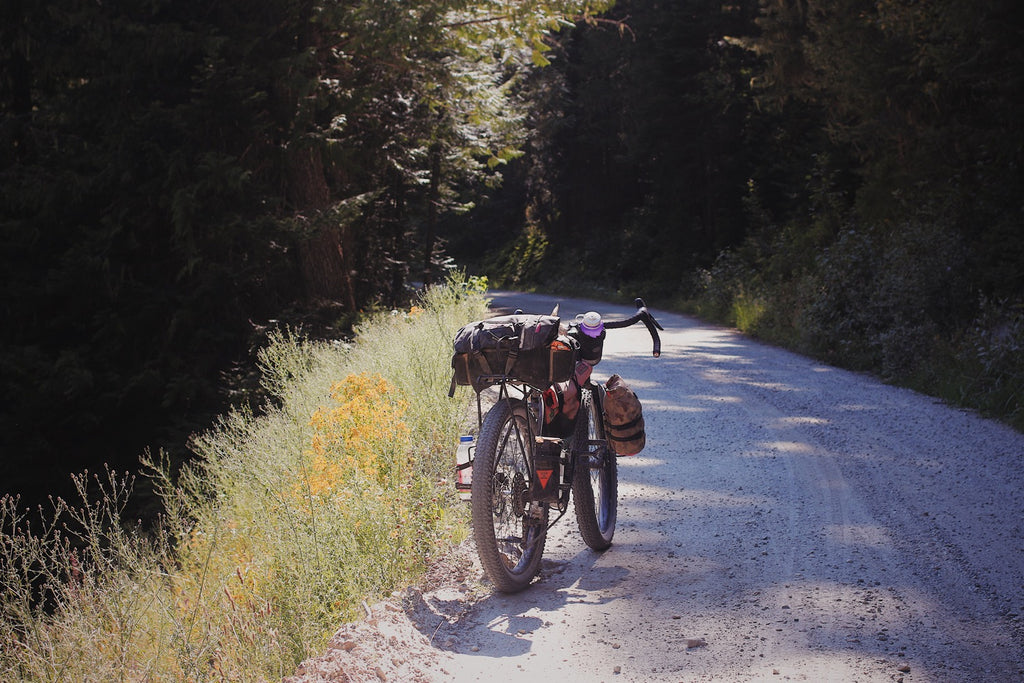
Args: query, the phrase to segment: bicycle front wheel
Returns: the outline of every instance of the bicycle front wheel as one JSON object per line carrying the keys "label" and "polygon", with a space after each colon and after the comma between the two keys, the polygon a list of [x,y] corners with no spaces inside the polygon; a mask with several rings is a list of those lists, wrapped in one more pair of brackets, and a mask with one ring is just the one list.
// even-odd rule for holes
{"label": "bicycle front wheel", "polygon": [[473,531],[479,557],[485,573],[499,591],[511,593],[525,589],[539,571],[545,543],[548,519],[548,506],[528,501],[532,467],[533,445],[531,436],[529,410],[522,400],[501,400],[490,409],[482,424],[474,460],[471,505]]}
{"label": "bicycle front wheel", "polygon": [[599,401],[590,391],[583,393],[572,446],[575,459],[575,471],[572,485],[574,504],[579,529],[586,544],[595,551],[602,551],[611,546],[617,517],[617,464],[616,455],[607,443]]}

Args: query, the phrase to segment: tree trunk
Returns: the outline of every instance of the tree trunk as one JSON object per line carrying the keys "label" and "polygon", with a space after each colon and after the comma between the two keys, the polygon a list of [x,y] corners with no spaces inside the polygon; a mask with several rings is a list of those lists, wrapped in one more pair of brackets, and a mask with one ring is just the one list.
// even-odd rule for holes
{"label": "tree trunk", "polygon": [[431,149],[430,156],[430,165],[431,171],[428,198],[427,215],[424,239],[424,262],[423,266],[425,286],[431,286],[433,278],[433,255],[436,239],[438,207],[440,199],[441,149],[440,144],[434,144]]}
{"label": "tree trunk", "polygon": [[[353,242],[350,227],[338,224],[321,226],[311,237],[301,242],[298,247],[300,270],[306,295],[309,301],[340,301],[349,312],[358,309],[354,283],[351,274],[355,269]],[[330,206],[330,193],[326,179],[320,150],[314,146],[288,151],[287,167],[288,199],[302,213],[315,216]]]}

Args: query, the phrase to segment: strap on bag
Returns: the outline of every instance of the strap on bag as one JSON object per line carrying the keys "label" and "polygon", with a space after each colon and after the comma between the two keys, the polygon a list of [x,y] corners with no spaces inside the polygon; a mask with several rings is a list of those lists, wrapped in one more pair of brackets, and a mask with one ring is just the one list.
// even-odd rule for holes
{"label": "strap on bag", "polygon": [[[645,418],[641,415],[632,420],[619,424],[608,422],[606,426],[618,430],[626,430],[636,426]],[[637,434],[643,433],[644,430],[640,430]]]}
{"label": "strap on bag", "polygon": [[505,376],[510,376],[518,358],[519,354],[519,350],[516,346],[510,349],[506,362],[504,373]]}

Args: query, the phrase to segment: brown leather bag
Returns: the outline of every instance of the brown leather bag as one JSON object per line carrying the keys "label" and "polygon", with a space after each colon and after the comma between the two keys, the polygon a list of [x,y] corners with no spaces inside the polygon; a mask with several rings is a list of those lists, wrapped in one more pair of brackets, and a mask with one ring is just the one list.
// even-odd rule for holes
{"label": "brown leather bag", "polygon": [[619,375],[613,374],[605,384],[606,391],[604,405],[606,435],[617,455],[624,456],[636,455],[642,451],[646,443],[645,426],[641,404],[637,396],[622,379]]}

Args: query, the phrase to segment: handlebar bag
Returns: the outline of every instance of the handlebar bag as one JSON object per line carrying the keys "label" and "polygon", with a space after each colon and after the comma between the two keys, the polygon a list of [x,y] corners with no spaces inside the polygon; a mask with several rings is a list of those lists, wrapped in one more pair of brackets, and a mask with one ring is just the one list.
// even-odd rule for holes
{"label": "handlebar bag", "polygon": [[618,374],[613,374],[605,384],[604,415],[605,419],[606,435],[617,455],[624,456],[636,455],[642,451],[646,443],[645,427],[641,403],[636,395]]}
{"label": "handlebar bag", "polygon": [[559,335],[560,319],[556,316],[516,314],[496,317],[468,324],[459,330],[455,337],[452,364],[454,372],[453,393],[455,384],[472,386],[478,391],[487,385],[503,379],[522,382],[543,389],[553,383],[569,380],[573,372],[578,345],[575,340]]}

